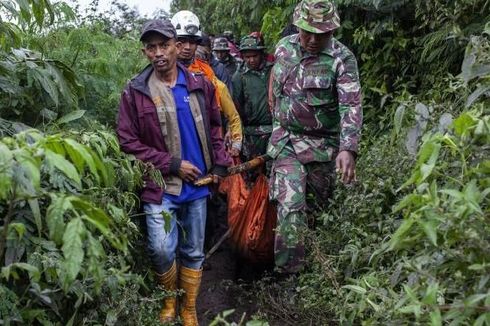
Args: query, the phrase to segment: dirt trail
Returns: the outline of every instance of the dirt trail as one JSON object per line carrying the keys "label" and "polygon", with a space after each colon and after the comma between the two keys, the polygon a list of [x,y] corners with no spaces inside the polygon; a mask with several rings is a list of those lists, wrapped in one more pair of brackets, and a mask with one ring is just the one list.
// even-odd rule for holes
{"label": "dirt trail", "polygon": [[236,260],[231,250],[228,246],[224,245],[223,248],[214,253],[207,263],[211,269],[203,271],[203,277],[201,285],[201,290],[198,298],[197,309],[200,325],[209,325],[219,313],[231,309],[235,309],[235,311],[231,316],[227,317],[227,321],[232,321],[239,322],[245,312],[246,314],[245,320],[249,320],[256,309],[255,305],[249,294],[242,287],[243,283],[239,282],[235,282],[236,268]]}

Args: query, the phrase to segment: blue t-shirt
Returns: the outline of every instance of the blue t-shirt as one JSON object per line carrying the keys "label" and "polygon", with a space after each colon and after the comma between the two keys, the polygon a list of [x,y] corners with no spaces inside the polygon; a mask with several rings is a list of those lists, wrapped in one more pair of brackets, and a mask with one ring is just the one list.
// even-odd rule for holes
{"label": "blue t-shirt", "polygon": [[[194,165],[202,172],[202,176],[207,173],[204,159],[196,126],[193,117],[189,103],[189,94],[187,90],[184,72],[178,67],[178,77],[175,85],[172,89],[172,91],[176,105],[178,123],[179,127],[181,143],[181,159],[189,161]],[[209,190],[207,186],[195,186],[191,183],[183,181],[182,190],[179,196],[168,194],[164,194],[165,198],[169,199],[177,203],[182,203],[198,199],[209,195]]]}

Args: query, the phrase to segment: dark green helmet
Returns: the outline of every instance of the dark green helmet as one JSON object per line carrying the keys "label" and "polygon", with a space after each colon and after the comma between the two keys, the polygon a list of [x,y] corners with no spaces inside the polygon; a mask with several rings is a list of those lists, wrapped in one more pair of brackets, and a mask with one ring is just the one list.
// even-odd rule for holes
{"label": "dark green helmet", "polygon": [[240,46],[239,50],[240,52],[244,51],[255,50],[261,51],[265,49],[266,48],[263,44],[261,40],[255,37],[249,35],[243,37],[240,42]]}

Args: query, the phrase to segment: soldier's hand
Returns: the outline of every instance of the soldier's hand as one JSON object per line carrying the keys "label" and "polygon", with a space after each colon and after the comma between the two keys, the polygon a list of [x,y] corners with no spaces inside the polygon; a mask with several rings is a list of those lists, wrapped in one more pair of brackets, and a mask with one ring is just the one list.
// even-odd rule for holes
{"label": "soldier's hand", "polygon": [[187,182],[193,182],[197,179],[200,174],[201,176],[201,171],[189,161],[183,160],[180,167],[178,171],[178,174],[180,178]]}
{"label": "soldier's hand", "polygon": [[341,173],[341,180],[345,185],[357,180],[356,179],[355,160],[353,154],[348,151],[342,151],[337,155],[336,162],[336,170]]}

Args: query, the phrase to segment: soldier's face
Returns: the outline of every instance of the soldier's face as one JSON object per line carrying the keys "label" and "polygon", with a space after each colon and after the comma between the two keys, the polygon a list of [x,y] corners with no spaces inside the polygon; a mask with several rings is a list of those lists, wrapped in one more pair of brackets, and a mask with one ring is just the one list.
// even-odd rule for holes
{"label": "soldier's face", "polygon": [[229,53],[229,51],[225,50],[215,50],[214,53],[216,57],[219,61],[224,61],[227,57]]}
{"label": "soldier's face", "polygon": [[146,37],[143,43],[144,45],[142,51],[146,56],[153,66],[155,70],[159,73],[165,73],[175,68],[176,64],[178,51],[175,39],[169,39],[157,33],[152,33]]}
{"label": "soldier's face", "polygon": [[299,31],[300,45],[308,52],[313,54],[317,54],[324,50],[333,34],[333,31],[325,33],[314,33],[301,29]]}
{"label": "soldier's face", "polygon": [[194,38],[179,38],[177,44],[177,46],[179,50],[178,59],[186,61],[187,60],[191,60],[194,56],[197,49],[198,44],[198,40]]}
{"label": "soldier's face", "polygon": [[249,68],[253,70],[259,70],[262,64],[263,60],[263,52],[261,51],[256,51],[250,50],[252,51],[246,51],[242,52],[242,55],[243,59]]}

